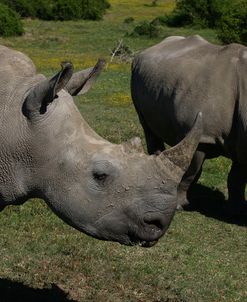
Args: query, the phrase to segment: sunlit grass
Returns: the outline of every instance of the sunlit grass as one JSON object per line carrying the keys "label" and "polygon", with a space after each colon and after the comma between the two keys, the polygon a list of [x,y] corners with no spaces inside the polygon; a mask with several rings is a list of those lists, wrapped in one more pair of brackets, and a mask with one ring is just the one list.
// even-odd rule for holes
{"label": "sunlit grass", "polygon": [[109,105],[120,106],[127,106],[131,104],[131,102],[132,102],[129,94],[119,93],[114,93],[105,100],[110,103],[109,104]]}
{"label": "sunlit grass", "polygon": [[123,20],[128,17],[132,17],[137,20],[152,19],[162,14],[171,12],[175,7],[175,0],[160,0],[157,2],[157,6],[152,6],[152,0],[145,0],[141,1],[137,0],[130,1],[126,0],[120,1],[122,0],[112,0],[110,2],[112,7],[106,16],[106,19],[112,20],[113,22]]}

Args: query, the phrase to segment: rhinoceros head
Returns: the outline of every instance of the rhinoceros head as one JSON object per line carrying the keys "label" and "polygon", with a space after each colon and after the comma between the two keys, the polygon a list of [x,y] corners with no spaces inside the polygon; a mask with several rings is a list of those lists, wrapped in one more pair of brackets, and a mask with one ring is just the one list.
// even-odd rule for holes
{"label": "rhinoceros head", "polygon": [[102,68],[103,62],[99,61],[95,68],[73,74],[73,69],[71,63],[63,63],[61,71],[50,79],[41,78],[37,81],[29,80],[30,84],[23,94],[22,111],[22,122],[25,126],[21,126],[22,143],[19,144],[23,151],[15,159],[18,163],[14,174],[18,176],[18,188],[22,188],[21,193],[26,199],[30,197],[40,197],[65,221],[77,229],[99,239],[117,241],[123,244],[131,245],[139,243],[144,246],[148,246],[159,239],[166,231],[175,212],[177,187],[190,162],[199,141],[201,130],[201,117],[199,116],[193,128],[186,138],[176,146],[164,152],[158,156],[148,156],[142,151],[140,142],[136,139],[129,142],[118,145],[110,143],[99,136],[92,130],[84,120],[73,102],[72,96],[87,91]]}

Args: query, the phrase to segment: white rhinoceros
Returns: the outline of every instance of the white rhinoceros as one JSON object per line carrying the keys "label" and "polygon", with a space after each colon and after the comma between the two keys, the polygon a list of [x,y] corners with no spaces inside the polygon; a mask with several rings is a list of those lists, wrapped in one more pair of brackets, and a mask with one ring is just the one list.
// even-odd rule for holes
{"label": "white rhinoceros", "polygon": [[116,241],[128,245],[138,244],[149,246],[164,234],[174,214],[176,203],[177,187],[190,162],[198,143],[201,131],[201,117],[198,118],[194,127],[188,135],[180,144],[156,157],[146,155],[140,150],[140,143],[137,139],[118,145],[110,143],[95,133],[84,120],[75,105],[72,96],[87,91],[105,64],[100,60],[95,67],[73,74],[73,66],[69,63],[63,63],[61,71],[49,79],[37,73],[31,60],[22,53],[0,46],[0,59],[1,63],[0,76],[1,81],[0,92],[0,203],[2,210],[6,205],[20,204],[33,197],[43,198],[54,212],[70,225],[83,232],[99,239]]}
{"label": "white rhinoceros", "polygon": [[148,150],[150,154],[164,150],[164,142],[172,146],[183,138],[191,126],[198,111],[203,113],[203,133],[197,150],[190,166],[183,178],[178,190],[178,208],[188,204],[186,193],[191,184],[199,178],[204,160],[222,155],[232,159],[232,167],[228,177],[229,203],[231,212],[236,214],[246,211],[245,192],[245,187],[247,179],[247,142],[246,138],[247,126],[247,48],[239,44],[232,44],[224,46],[211,44],[199,36],[185,37],[170,37],[138,54],[134,60],[132,68],[132,97],[146,136]]}

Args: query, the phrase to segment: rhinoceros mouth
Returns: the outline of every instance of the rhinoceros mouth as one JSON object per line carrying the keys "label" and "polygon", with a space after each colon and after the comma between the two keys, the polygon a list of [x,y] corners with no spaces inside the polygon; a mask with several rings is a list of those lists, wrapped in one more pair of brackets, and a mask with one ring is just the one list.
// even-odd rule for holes
{"label": "rhinoceros mouth", "polygon": [[134,246],[138,246],[147,248],[150,247],[154,246],[158,241],[160,239],[150,240],[145,240],[140,238],[136,233],[130,232],[128,235],[129,239],[129,243],[126,245]]}
{"label": "rhinoceros mouth", "polygon": [[152,247],[157,244],[158,240],[154,240],[156,241],[149,241],[151,242],[145,241],[143,241],[138,244],[142,247],[143,247],[147,248]]}
{"label": "rhinoceros mouth", "polygon": [[138,246],[146,248],[152,247],[157,244],[158,240],[153,240],[155,241],[129,241],[131,242],[127,245],[134,246]]}

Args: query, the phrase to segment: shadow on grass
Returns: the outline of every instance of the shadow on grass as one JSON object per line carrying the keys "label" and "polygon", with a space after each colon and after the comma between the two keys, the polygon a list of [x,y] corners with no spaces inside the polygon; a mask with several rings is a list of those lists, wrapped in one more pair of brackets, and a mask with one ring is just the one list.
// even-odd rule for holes
{"label": "shadow on grass", "polygon": [[231,213],[227,208],[228,202],[227,202],[223,193],[216,189],[215,190],[200,184],[193,185],[193,190],[189,194],[190,205],[188,209],[190,211],[196,211],[208,217],[211,217],[221,221],[242,226],[247,226],[247,219],[246,215],[239,215],[235,216],[231,215]]}
{"label": "shadow on grass", "polygon": [[69,299],[67,294],[57,286],[53,284],[51,288],[47,288],[37,289],[30,287],[20,282],[13,281],[6,279],[0,279],[0,301],[3,302],[77,302],[77,301]]}

